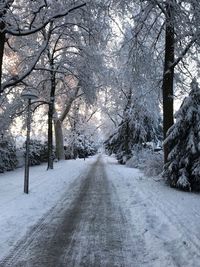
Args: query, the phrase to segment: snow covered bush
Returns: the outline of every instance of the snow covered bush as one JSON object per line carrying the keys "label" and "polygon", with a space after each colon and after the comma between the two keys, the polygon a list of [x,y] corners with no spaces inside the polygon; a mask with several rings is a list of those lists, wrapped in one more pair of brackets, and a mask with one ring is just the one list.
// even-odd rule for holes
{"label": "snow covered bush", "polygon": [[1,141],[0,144],[0,171],[1,173],[5,171],[10,171],[16,168],[17,167],[17,163],[16,150],[12,142],[8,141]]}
{"label": "snow covered bush", "polygon": [[194,190],[200,190],[200,90],[196,79],[194,79],[191,84],[191,91],[188,97],[185,98],[179,110],[176,115],[176,123],[169,129],[165,143],[169,145],[170,152],[168,156],[168,161],[165,165],[163,174],[170,186],[178,188],[189,191]]}
{"label": "snow covered bush", "polygon": [[[48,158],[48,149],[47,142],[43,143],[41,141],[37,140],[32,140],[30,141],[30,145],[29,160],[30,166],[39,165],[43,162],[47,162]],[[25,154],[25,147],[26,143],[25,142],[23,146],[24,150],[24,156]],[[54,153],[54,159],[55,157],[55,151]]]}
{"label": "snow covered bush", "polygon": [[[141,146],[139,145],[134,145],[132,151],[131,155],[132,154],[131,158],[128,159],[126,163],[126,166],[132,168],[142,168],[142,167],[144,160],[144,152]],[[146,151],[145,155],[147,153]]]}
{"label": "snow covered bush", "polygon": [[164,162],[163,159],[163,153],[161,152],[152,152],[146,160],[145,167],[143,171],[146,176],[156,176],[162,173],[163,171]]}
{"label": "snow covered bush", "polygon": [[[40,144],[40,159],[41,163],[44,162],[48,162],[48,142],[46,141],[43,143],[42,144],[39,140]],[[53,159],[54,159],[56,158],[55,153],[55,148],[53,145],[53,152],[52,150],[53,155]]]}
{"label": "snow covered bush", "polygon": [[29,159],[29,161],[30,166],[38,165],[41,164],[40,154],[41,152],[41,148],[42,146],[40,141],[36,140],[31,140],[30,143]]}
{"label": "snow covered bush", "polygon": [[137,168],[141,169],[144,173],[145,175],[150,176],[156,176],[163,172],[163,154],[161,151],[159,152],[152,151],[154,150],[150,148],[143,148],[138,146],[134,146],[132,153],[133,156],[126,162],[126,166],[132,168]]}
{"label": "snow covered bush", "polygon": [[78,158],[82,158],[86,157],[91,156],[97,153],[97,149],[95,143],[90,140],[89,139],[85,137],[85,138],[80,136],[77,140],[76,145],[76,153]]}
{"label": "snow covered bush", "polygon": [[65,159],[72,159],[88,157],[96,154],[97,152],[97,145],[86,137],[79,136],[76,140],[75,142],[70,145],[64,147],[65,151]]}

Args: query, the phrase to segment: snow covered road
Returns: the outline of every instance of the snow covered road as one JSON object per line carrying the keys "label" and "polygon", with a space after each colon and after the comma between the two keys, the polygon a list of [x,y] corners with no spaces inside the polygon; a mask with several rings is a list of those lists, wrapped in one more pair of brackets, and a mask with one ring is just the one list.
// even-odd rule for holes
{"label": "snow covered road", "polygon": [[[40,267],[44,266],[53,267],[61,266],[110,267],[118,266],[135,267],[200,267],[200,195],[182,192],[169,188],[161,181],[157,181],[146,177],[138,170],[119,165],[113,157],[101,156],[85,160],[69,161],[58,164],[53,172],[42,172],[42,166],[35,168],[32,175],[31,191],[29,196],[20,194],[15,185],[19,185],[13,175],[9,181],[0,176],[0,201],[1,214],[0,223],[0,267],[13,266],[35,266]],[[5,192],[4,187],[13,189],[14,193]],[[40,173],[40,182],[37,178]],[[8,252],[9,256],[5,257]]]}
{"label": "snow covered road", "polygon": [[[40,219],[46,216],[46,215],[59,201],[61,197],[72,184],[80,180],[82,176],[95,161],[95,156],[94,158],[88,159],[84,162],[84,160],[74,160],[62,161],[55,164],[54,170],[46,171],[46,165],[36,166],[30,168],[30,191],[28,195],[24,194],[23,191],[24,169],[18,169],[12,172],[8,172],[0,175],[0,264],[2,258],[6,255],[29,230],[37,224]],[[73,193],[73,189],[68,196],[69,202],[71,196]]]}
{"label": "snow covered road", "polygon": [[[56,206],[29,232],[23,240],[19,242],[11,254],[3,263],[4,266],[35,266],[39,267],[44,266],[52,267],[59,266],[65,266],[69,267],[76,266],[131,266],[133,261],[132,256],[132,245],[129,241],[130,231],[129,227],[120,205],[118,198],[112,185],[107,178],[102,161],[98,158],[89,171],[82,179],[72,185]],[[73,195],[69,204],[69,192],[73,190]]]}

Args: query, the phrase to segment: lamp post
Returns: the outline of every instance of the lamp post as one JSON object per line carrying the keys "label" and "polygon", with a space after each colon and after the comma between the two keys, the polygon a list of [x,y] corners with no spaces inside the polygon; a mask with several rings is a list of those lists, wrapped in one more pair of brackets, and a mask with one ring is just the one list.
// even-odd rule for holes
{"label": "lamp post", "polygon": [[24,193],[28,194],[29,190],[29,153],[30,139],[31,121],[31,100],[34,100],[38,98],[38,97],[34,89],[27,88],[27,89],[23,91],[21,97],[26,100],[28,100],[27,113],[27,129],[26,144],[25,161],[25,165],[24,182]]}

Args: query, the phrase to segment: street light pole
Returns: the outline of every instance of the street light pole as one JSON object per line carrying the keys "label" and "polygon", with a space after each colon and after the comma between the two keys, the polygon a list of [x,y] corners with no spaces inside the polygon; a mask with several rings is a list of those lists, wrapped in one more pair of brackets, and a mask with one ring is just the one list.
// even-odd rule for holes
{"label": "street light pole", "polygon": [[25,162],[25,166],[24,183],[24,193],[28,194],[29,190],[29,154],[30,148],[29,150],[30,142],[30,138],[31,116],[31,100],[29,97],[28,101],[27,114],[27,130],[26,143],[26,147]]}
{"label": "street light pole", "polygon": [[26,144],[25,161],[25,165],[24,182],[24,193],[28,194],[29,190],[29,160],[30,144],[30,140],[31,122],[31,100],[37,99],[38,97],[36,93],[34,90],[29,88],[24,91],[21,96],[26,100],[28,100],[27,113],[27,127]]}

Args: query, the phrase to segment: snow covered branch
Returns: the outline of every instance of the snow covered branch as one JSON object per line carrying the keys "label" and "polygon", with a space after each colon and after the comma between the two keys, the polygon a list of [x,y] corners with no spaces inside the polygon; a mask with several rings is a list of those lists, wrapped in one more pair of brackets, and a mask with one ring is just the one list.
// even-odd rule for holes
{"label": "snow covered branch", "polygon": [[37,63],[40,57],[47,47],[49,39],[47,39],[41,47],[41,48],[37,54],[31,65],[29,67],[27,71],[19,76],[15,77],[15,76],[10,79],[10,80],[5,82],[2,84],[2,88],[1,91],[3,92],[6,88],[17,85],[18,84],[24,80],[33,70]]}
{"label": "snow covered branch", "polygon": [[25,30],[19,28],[18,30],[12,30],[6,29],[5,32],[10,34],[14,36],[24,36],[31,35],[37,32],[38,32],[44,28],[51,22],[52,22],[56,19],[61,18],[68,15],[74,11],[83,7],[86,6],[86,3],[85,3],[78,5],[67,10],[68,11],[61,12],[57,14],[55,14],[49,18],[40,25],[33,29]]}

